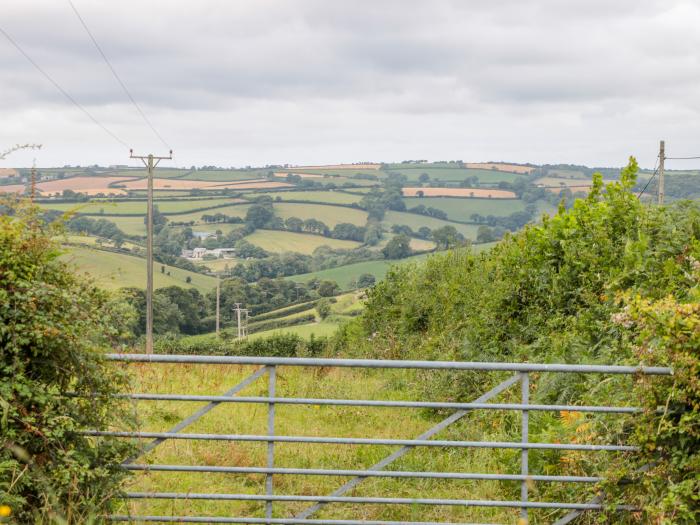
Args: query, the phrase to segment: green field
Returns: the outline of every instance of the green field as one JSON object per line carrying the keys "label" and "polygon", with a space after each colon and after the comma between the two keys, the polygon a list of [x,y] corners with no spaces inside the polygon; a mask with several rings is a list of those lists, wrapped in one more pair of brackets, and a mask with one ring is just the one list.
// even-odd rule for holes
{"label": "green field", "polygon": [[364,226],[367,218],[367,213],[362,210],[329,205],[315,204],[275,203],[274,208],[276,215],[284,219],[294,216],[304,220],[312,218],[323,222],[332,229],[337,223],[350,223],[360,226]]}
{"label": "green field", "polygon": [[314,277],[323,280],[331,280],[337,282],[340,287],[345,290],[350,289],[350,283],[362,274],[373,274],[378,281],[385,276],[389,268],[393,265],[421,261],[428,257],[428,254],[423,254],[396,261],[381,260],[361,262],[340,267],[287,277],[287,279],[297,282],[305,283]]}
{"label": "green field", "polygon": [[445,226],[453,226],[468,239],[476,239],[477,225],[468,225],[451,222],[413,213],[392,211],[388,211],[385,216],[384,223],[388,228],[394,224],[406,225],[417,231],[420,227],[425,226],[433,230]]}
{"label": "green field", "polygon": [[[277,404],[275,411],[275,432],[285,436],[349,436],[412,440],[436,424],[437,418],[425,411],[410,409]],[[424,377],[420,372],[405,370],[306,369],[298,367],[278,367],[276,388],[278,397],[407,400],[423,399],[415,387]],[[150,364],[127,364],[135,392],[175,394],[220,395],[249,376],[257,367],[220,365]],[[332,519],[394,520],[398,523],[410,521],[489,523],[516,523],[519,509],[454,506],[402,505],[336,505],[328,506],[312,517],[322,523]],[[361,497],[387,495],[411,498],[487,499],[518,500],[520,485],[514,482],[447,480],[442,479],[378,478],[364,480],[350,495]],[[266,463],[267,445],[263,442],[235,442],[171,439],[141,457],[140,463],[263,467]],[[265,475],[247,474],[148,471],[135,473],[127,487],[127,491],[150,492],[265,494]],[[519,464],[519,451],[470,448],[447,450],[435,447],[423,447],[410,452],[390,465],[392,470],[470,472],[515,472]],[[397,449],[389,446],[276,443],[274,449],[275,466],[287,468],[366,469]],[[116,513],[139,515],[179,515],[264,517],[264,502],[202,500],[185,498],[176,500],[156,499],[133,499],[119,505]],[[265,404],[222,403],[205,416],[187,427],[186,432],[216,434],[263,435],[267,433],[268,408]],[[475,411],[438,434],[437,439],[512,441],[515,431],[503,422],[502,415]],[[164,432],[200,408],[201,404],[183,401],[135,401],[140,431]],[[328,495],[347,481],[348,477],[324,476],[274,475],[275,494]],[[273,518],[293,516],[309,506],[308,502],[276,502],[273,507]],[[240,391],[239,395],[249,397],[267,396],[267,379],[263,377]],[[329,322],[296,327],[301,336],[323,334],[334,328]],[[517,402],[517,392],[513,388],[498,398],[499,403]],[[433,374],[442,383],[447,379],[440,371]]]}
{"label": "green field", "polygon": [[[70,211],[81,213],[112,215],[137,214],[146,215],[146,202],[134,200],[106,201],[95,200],[87,203],[55,203],[51,202],[39,204],[44,208],[62,211]],[[212,207],[242,201],[231,197],[190,200],[189,199],[163,200],[154,200],[154,204],[161,213],[168,214],[186,213],[190,210]]]}
{"label": "green field", "polygon": [[316,248],[324,245],[336,249],[352,249],[360,246],[359,242],[345,240],[333,239],[316,235],[274,230],[260,230],[260,229],[249,235],[244,239],[272,253],[290,252],[295,252],[305,254],[312,254]]}
{"label": "green field", "polygon": [[[146,260],[138,257],[82,247],[66,247],[66,254],[62,255],[63,260],[75,266],[79,273],[86,273],[96,280],[101,287],[108,289],[115,289],[123,287],[134,287],[145,288],[146,280]],[[156,262],[154,266],[154,288],[160,288],[174,285],[184,287],[193,287],[204,293],[215,287],[216,280],[212,277],[165,265],[165,273],[161,273],[161,264]],[[186,283],[186,278],[191,276],[191,284]],[[166,272],[170,272],[169,277]]]}
{"label": "green field", "polygon": [[268,169],[253,169],[249,170],[197,170],[192,172],[183,178],[190,180],[213,181],[228,182],[232,182],[253,179],[257,179],[265,177],[270,170]]}
{"label": "green field", "polygon": [[[154,176],[160,178],[178,178],[187,174],[190,170],[186,169],[168,168],[156,168],[154,172]],[[117,176],[142,177],[148,177],[148,172],[144,169],[138,169],[128,170],[125,169],[121,170],[116,170],[105,174]]]}
{"label": "green field", "polygon": [[[360,201],[362,197],[358,195],[354,195],[335,191],[282,191],[280,192],[271,192],[263,194],[275,199],[279,196],[283,201],[292,200],[307,201],[332,204],[352,204]],[[259,193],[249,194],[250,197],[259,197]]]}
{"label": "green field", "polygon": [[212,272],[223,272],[236,266],[241,260],[233,258],[221,258],[217,259],[209,260],[204,260],[195,262],[198,266],[202,266],[206,268]]}
{"label": "green field", "polygon": [[475,213],[485,216],[489,215],[500,216],[506,216],[517,211],[524,211],[526,204],[521,200],[513,200],[458,198],[439,197],[425,197],[421,198],[403,198],[407,208],[411,208],[420,205],[437,208],[447,213],[449,219],[460,221],[471,221],[470,215]]}
{"label": "green field", "polygon": [[123,232],[128,235],[146,236],[146,231],[144,217],[140,216],[105,216],[104,218],[115,224]]}
{"label": "green field", "polygon": [[230,216],[234,216],[244,218],[250,205],[246,203],[247,204],[235,204],[215,208],[215,209],[174,214],[170,214],[167,218],[171,221],[180,222],[191,222],[189,221],[199,222],[204,214],[212,215],[218,213]]}
{"label": "green field", "polygon": [[335,177],[339,176],[346,178],[350,178],[354,175],[359,174],[377,175],[379,178],[386,175],[379,170],[369,169],[331,169],[333,168],[325,169],[313,169],[294,168],[290,169],[275,170],[282,173],[303,173],[323,175],[329,175]]}
{"label": "green field", "polygon": [[406,168],[392,169],[388,171],[401,173],[407,177],[409,181],[417,181],[422,173],[427,173],[431,180],[446,182],[457,182],[462,181],[468,177],[477,176],[481,184],[496,183],[503,181],[512,182],[519,178],[525,176],[513,173],[491,170],[468,168],[446,168],[424,167],[416,167],[414,168]]}

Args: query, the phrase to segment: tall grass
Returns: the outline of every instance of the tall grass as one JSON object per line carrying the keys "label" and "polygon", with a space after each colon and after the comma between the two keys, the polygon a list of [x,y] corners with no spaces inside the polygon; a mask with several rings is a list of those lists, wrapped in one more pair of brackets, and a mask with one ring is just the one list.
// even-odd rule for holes
{"label": "tall grass", "polygon": [[[411,409],[277,405],[275,426],[277,435],[329,436],[413,439],[446,416],[425,410]],[[391,370],[307,369],[279,366],[277,374],[277,395],[281,397],[315,397],[368,399],[417,400],[425,387],[418,384],[430,377],[413,371]],[[226,365],[195,365],[131,364],[135,379],[135,392],[221,394],[249,375],[255,368]],[[516,482],[377,478],[366,480],[346,495],[417,498],[519,500],[520,485]],[[312,517],[319,519],[366,519],[509,523],[517,521],[518,509],[447,506],[331,504]],[[424,447],[415,449],[389,466],[389,470],[519,473],[519,450],[453,449]],[[266,466],[266,443],[258,443],[170,440],[138,460],[143,463],[233,466]],[[276,443],[275,448],[275,466],[295,468],[365,469],[395,451],[397,447],[348,445]],[[136,474],[128,490],[146,491],[264,494],[264,475],[147,472]],[[131,514],[230,516],[264,517],[264,502],[228,502],[185,500],[132,500],[120,510]],[[223,403],[184,431],[197,433],[267,434],[267,404]],[[469,414],[437,435],[435,439],[519,441],[520,415],[514,412],[482,412]],[[138,405],[141,429],[149,431],[165,431],[200,407],[201,403],[141,401]],[[274,490],[275,494],[328,495],[350,478],[344,477],[275,475]],[[290,517],[310,505],[302,502],[274,504],[274,517]],[[267,380],[264,376],[238,394],[242,396],[267,396]],[[531,464],[546,470],[552,461],[559,463],[561,456],[537,458],[538,452],[532,452]],[[550,511],[531,511],[532,523],[550,523],[554,514]],[[519,388],[513,387],[499,397],[499,401],[517,402]],[[530,420],[536,429],[540,415],[533,414]],[[532,500],[537,500],[538,487],[532,484]],[[507,376],[493,375],[494,384]],[[476,398],[484,392],[472,392],[469,397]]]}

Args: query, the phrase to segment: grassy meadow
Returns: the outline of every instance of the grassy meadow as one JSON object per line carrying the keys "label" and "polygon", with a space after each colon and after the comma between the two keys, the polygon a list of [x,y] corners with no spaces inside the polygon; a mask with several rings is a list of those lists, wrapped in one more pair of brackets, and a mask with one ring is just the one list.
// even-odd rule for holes
{"label": "grassy meadow", "polygon": [[317,235],[275,230],[256,230],[255,232],[245,237],[247,241],[273,253],[294,252],[305,254],[312,254],[317,247],[324,246],[328,246],[335,249],[351,249],[361,246],[359,242],[344,240],[334,239]]}
{"label": "grassy meadow", "polygon": [[[82,247],[65,247],[66,253],[62,255],[62,259],[75,267],[78,273],[88,273],[101,287],[112,290],[124,287],[134,287],[145,288],[146,278],[146,259],[134,256]],[[174,285],[187,288],[192,287],[196,288],[204,294],[216,286],[215,278],[155,262],[154,267],[154,288],[160,288]],[[161,266],[165,266],[165,273],[161,273]],[[187,277],[191,277],[191,283],[186,282]]]}
{"label": "grassy meadow", "polygon": [[[278,435],[357,437],[413,439],[436,424],[442,417],[415,409],[278,405],[276,409],[275,430]],[[389,370],[311,369],[280,367],[277,373],[277,397],[419,400],[416,385],[425,378],[414,371]],[[134,374],[134,392],[181,393],[219,395],[248,376],[255,367],[207,365],[130,364],[125,366]],[[346,496],[387,496],[409,498],[490,499],[518,500],[519,486],[516,482],[378,478],[366,480]],[[515,523],[518,509],[495,509],[446,506],[330,504],[315,515],[314,519],[419,520]],[[172,440],[165,442],[138,461],[149,464],[213,465],[251,467],[266,465],[266,443]],[[393,463],[388,470],[518,473],[518,451],[479,449],[446,449],[429,447],[412,451]],[[357,469],[367,468],[399,448],[387,446],[276,443],[274,466],[292,468]],[[264,494],[265,476],[256,474],[227,474],[148,471],[136,473],[128,491],[138,491]],[[187,515],[264,517],[264,502],[223,502],[188,499],[176,500],[146,500],[130,500],[128,507],[129,513],[141,515]],[[267,433],[267,405],[261,404],[223,403],[185,430],[192,433],[240,434],[263,435]],[[511,413],[501,414],[474,412],[436,435],[435,439],[486,440],[512,441],[519,427],[519,417]],[[138,408],[141,431],[165,431],[203,405],[188,402],[139,401]],[[337,476],[275,475],[273,479],[274,494],[328,495],[351,478]],[[302,502],[274,503],[274,518],[291,517],[311,504]],[[262,377],[240,392],[240,396],[266,396],[267,378]],[[499,401],[516,401],[517,387],[499,397]],[[493,383],[506,377],[498,374]]]}
{"label": "grassy meadow", "polygon": [[470,216],[475,213],[485,216],[489,215],[500,216],[506,216],[518,211],[524,211],[526,204],[521,200],[478,199],[468,198],[432,197],[415,198],[403,198],[406,208],[411,208],[420,205],[439,209],[447,213],[449,219],[460,221],[471,221]]}
{"label": "grassy meadow", "polygon": [[319,204],[309,204],[287,203],[274,203],[274,208],[276,215],[284,219],[291,217],[297,217],[304,220],[313,218],[323,222],[331,228],[340,223],[350,223],[360,226],[364,226],[367,219],[367,212],[357,209]]}
{"label": "grassy meadow", "polygon": [[464,235],[468,239],[475,240],[477,233],[477,225],[461,224],[417,214],[405,212],[391,211],[387,211],[384,220],[384,224],[388,227],[394,224],[406,225],[417,231],[420,227],[425,226],[433,230],[445,226],[453,226],[456,230]]}

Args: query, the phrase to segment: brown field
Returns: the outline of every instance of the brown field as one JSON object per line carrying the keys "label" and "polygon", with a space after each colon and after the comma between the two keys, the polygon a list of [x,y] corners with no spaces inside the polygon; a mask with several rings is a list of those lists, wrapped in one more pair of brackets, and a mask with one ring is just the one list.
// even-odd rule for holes
{"label": "brown field", "polygon": [[297,175],[302,178],[323,178],[323,175],[319,174],[313,174],[303,173],[293,172],[289,171],[291,172],[276,172],[273,174],[277,177],[286,177],[288,173],[292,174]]}
{"label": "brown field", "polygon": [[289,169],[372,169],[376,170],[380,169],[381,165],[379,164],[338,164],[336,165],[330,165],[308,166],[298,166]]}
{"label": "brown field", "polygon": [[466,168],[483,169],[494,169],[500,171],[504,171],[508,172],[517,173],[527,174],[533,171],[535,168],[531,167],[512,164],[500,163],[466,163]]}
{"label": "brown field", "polygon": [[16,184],[12,185],[0,185],[0,193],[23,193],[26,187],[24,184]]}
{"label": "brown field", "polygon": [[[205,189],[260,189],[286,187],[291,185],[286,183],[263,181],[256,179],[224,183],[212,181],[154,178],[154,189],[159,190],[167,189],[178,190]],[[147,181],[144,177],[143,179],[132,180],[125,184],[126,188],[132,190],[142,190],[147,188]]]}
{"label": "brown field", "polygon": [[402,194],[406,197],[416,197],[419,191],[423,191],[423,196],[428,197],[454,197],[477,198],[512,199],[517,198],[516,194],[510,191],[494,189],[464,188],[441,188],[419,187],[405,187]]}
{"label": "brown field", "polygon": [[293,187],[293,185],[288,183],[268,181],[262,181],[245,181],[234,183],[218,184],[205,189],[269,189],[289,187]]}
{"label": "brown field", "polygon": [[120,183],[133,180],[131,177],[99,177],[80,176],[59,180],[55,180],[38,183],[35,188],[44,194],[49,194],[60,193],[67,189],[90,195],[94,195],[98,193],[113,194],[122,194],[125,192],[118,188],[111,188],[107,186],[112,183]]}
{"label": "brown field", "polygon": [[0,178],[17,176],[18,174],[17,170],[16,170],[12,168],[0,168]]}

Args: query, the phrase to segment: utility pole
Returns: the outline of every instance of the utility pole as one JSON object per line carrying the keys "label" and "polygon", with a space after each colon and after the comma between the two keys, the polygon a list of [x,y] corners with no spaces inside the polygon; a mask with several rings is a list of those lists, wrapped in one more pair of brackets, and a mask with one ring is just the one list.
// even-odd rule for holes
{"label": "utility pole", "polygon": [[665,157],[665,141],[661,139],[660,143],[659,160],[659,173],[658,196],[658,204],[663,206],[664,198],[664,173],[665,165],[664,167]]}
{"label": "utility pole", "polygon": [[146,354],[153,354],[153,173],[155,168],[162,159],[172,159],[172,149],[167,157],[157,157],[151,154],[144,156],[138,156],[133,154],[133,150],[130,150],[130,158],[135,159],[140,159],[147,168],[148,172],[147,183],[147,219],[146,223],[147,229],[147,278],[146,301]]}
{"label": "utility pole", "polygon": [[220,333],[220,277],[217,273],[216,299],[216,336],[219,337]]}
{"label": "utility pole", "polygon": [[33,164],[31,170],[31,174],[30,199],[32,203],[33,203],[35,199],[36,189],[36,159],[34,159]]}
{"label": "utility pole", "polygon": [[237,339],[243,338],[247,336],[248,310],[249,309],[242,309],[240,303],[235,303],[235,308],[237,320]]}

